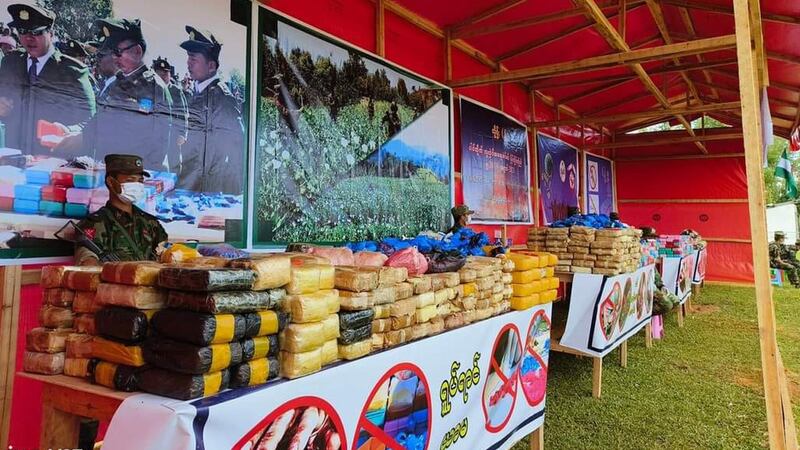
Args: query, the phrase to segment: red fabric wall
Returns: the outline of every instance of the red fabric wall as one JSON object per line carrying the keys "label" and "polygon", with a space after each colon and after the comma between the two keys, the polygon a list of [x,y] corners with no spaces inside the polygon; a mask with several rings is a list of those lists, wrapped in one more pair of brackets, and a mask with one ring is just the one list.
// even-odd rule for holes
{"label": "red fabric wall", "polygon": [[[676,234],[686,228],[696,229],[709,241],[709,253],[707,279],[716,281],[753,282],[753,273],[746,177],[744,159],[740,157],[729,158],[632,161],[616,161],[618,203],[621,216],[625,222],[635,226],[653,226],[661,234]],[[741,142],[731,141],[727,143],[728,153],[738,153],[743,151]],[[702,200],[697,202],[684,203],[676,200]],[[641,148],[639,156],[648,148]]]}

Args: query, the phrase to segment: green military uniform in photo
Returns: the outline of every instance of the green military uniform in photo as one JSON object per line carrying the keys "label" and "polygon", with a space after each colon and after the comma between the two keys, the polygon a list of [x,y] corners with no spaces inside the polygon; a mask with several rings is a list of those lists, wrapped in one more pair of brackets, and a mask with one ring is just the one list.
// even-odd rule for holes
{"label": "green military uniform in photo", "polygon": [[[237,195],[243,192],[244,162],[244,129],[239,101],[219,78],[215,78],[203,89],[199,91],[197,80],[188,102],[189,119],[188,140],[182,150],[182,168],[177,187],[198,192],[220,192]],[[188,52],[202,53],[212,60],[218,60],[222,45],[212,33],[189,26],[185,26],[190,39],[181,43],[181,47]]]}
{"label": "green military uniform in photo", "polygon": [[800,287],[800,278],[798,275],[798,271],[800,271],[800,262],[793,258],[791,258],[790,252],[785,244],[776,242],[777,240],[785,237],[785,234],[781,232],[775,232],[775,242],[769,243],[769,249],[770,267],[783,270],[786,274],[791,284],[796,287]]}
{"label": "green military uniform in photo", "polygon": [[459,223],[459,219],[464,216],[468,216],[473,214],[476,212],[472,210],[466,205],[459,205],[450,209],[453,217],[453,226],[446,233],[454,233],[464,227]]}
{"label": "green military uniform in photo", "polygon": [[[94,92],[92,88],[88,69],[83,63],[62,53],[53,45],[50,56],[45,55],[35,60],[37,75],[33,70],[34,59],[23,49],[15,50],[5,55],[0,64],[0,96],[9,99],[13,105],[9,115],[0,118],[5,126],[5,146],[31,154],[50,154],[50,149],[43,147],[36,137],[37,121],[57,122],[69,127],[81,127],[95,114],[96,108]],[[8,25],[21,33],[41,33],[51,29],[55,20],[55,14],[41,7],[21,4],[8,5],[8,11],[13,19]],[[54,155],[66,158],[71,155]]]}
{"label": "green military uniform in photo", "polygon": [[[88,123],[84,131],[83,144],[86,150],[94,150],[95,159],[99,159],[110,153],[140,154],[146,168],[162,171],[168,169],[164,164],[165,159],[171,148],[171,140],[173,118],[172,111],[172,99],[166,84],[143,61],[140,67],[127,75],[118,70],[115,80],[99,98],[97,115]],[[122,41],[131,40],[146,48],[139,19],[103,19],[95,22],[105,40],[103,45],[114,51]],[[174,166],[175,162],[169,161],[169,166]]]}
{"label": "green military uniform in photo", "polygon": [[[115,254],[120,260],[126,261],[149,260],[157,260],[156,249],[158,245],[168,239],[167,233],[155,217],[132,205],[132,214],[117,209],[109,203],[80,222],[78,226],[83,230],[102,251]],[[108,175],[121,174],[140,174],[149,175],[144,171],[141,157],[131,155],[107,155],[106,160],[106,171]],[[76,264],[80,264],[88,258],[93,258],[97,259],[97,255],[83,247],[76,249]]]}

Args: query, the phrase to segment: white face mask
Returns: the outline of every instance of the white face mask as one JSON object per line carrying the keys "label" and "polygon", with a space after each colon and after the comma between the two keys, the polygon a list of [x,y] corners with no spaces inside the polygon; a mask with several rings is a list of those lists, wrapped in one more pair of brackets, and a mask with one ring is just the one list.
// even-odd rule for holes
{"label": "white face mask", "polygon": [[145,184],[138,182],[129,182],[127,183],[121,183],[121,187],[122,191],[119,197],[124,201],[131,204],[136,204],[146,199]]}

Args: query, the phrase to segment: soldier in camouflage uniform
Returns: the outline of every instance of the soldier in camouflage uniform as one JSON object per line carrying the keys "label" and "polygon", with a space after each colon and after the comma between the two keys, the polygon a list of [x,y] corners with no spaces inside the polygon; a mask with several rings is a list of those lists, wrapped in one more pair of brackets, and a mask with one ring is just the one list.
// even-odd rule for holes
{"label": "soldier in camouflage uniform", "polygon": [[800,263],[793,263],[792,259],[788,258],[789,254],[787,247],[784,243],[785,239],[785,234],[779,230],[774,236],[775,240],[769,246],[770,267],[785,271],[790,281],[794,287],[800,287],[800,279],[798,276],[798,270],[800,270]]}
{"label": "soldier in camouflage uniform", "polygon": [[[106,169],[106,185],[109,190],[110,199],[106,205],[82,221],[79,226],[103,251],[114,254],[122,261],[157,260],[155,251],[159,243],[167,241],[167,234],[156,218],[135,206],[144,192],[143,180],[145,176],[150,176],[143,169],[143,163],[140,157],[132,155],[109,155],[105,157]],[[78,247],[75,255],[76,265],[92,265],[99,264],[99,256],[85,247]]]}

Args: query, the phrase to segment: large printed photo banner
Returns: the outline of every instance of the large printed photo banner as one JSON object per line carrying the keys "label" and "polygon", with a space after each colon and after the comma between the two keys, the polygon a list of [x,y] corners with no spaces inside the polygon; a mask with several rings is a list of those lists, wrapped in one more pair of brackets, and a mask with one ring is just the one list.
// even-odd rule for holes
{"label": "large printed photo banner", "polygon": [[537,136],[538,166],[538,180],[540,203],[545,225],[567,217],[569,207],[578,207],[579,170],[578,151],[564,142],[540,133]]}
{"label": "large printed photo banner", "polygon": [[607,276],[591,274],[575,274],[573,280],[566,328],[560,344],[596,357],[603,357],[619,346],[623,342],[643,328],[649,321],[652,315],[653,297],[655,290],[655,265],[649,265],[632,273],[615,276]]}
{"label": "large printed photo banner", "polygon": [[476,212],[472,217],[475,222],[532,224],[528,139],[527,126],[498,111],[474,102],[461,98],[460,104],[461,140],[461,171],[465,203]]}
{"label": "large printed photo banner", "polygon": [[584,161],[585,165],[583,173],[584,177],[584,201],[583,210],[588,214],[601,214],[608,215],[614,210],[614,195],[613,188],[614,178],[612,161],[589,153],[585,153]]}
{"label": "large printed photo banner", "polygon": [[682,257],[662,257],[662,280],[665,287],[679,298],[681,306],[684,304],[691,294],[693,281],[696,270],[695,266],[699,253],[695,252]]}
{"label": "large printed photo banner", "polygon": [[[233,20],[240,2],[212,0],[97,0],[90,2],[78,0],[0,0],[0,35],[4,36],[0,73],[0,226],[29,236],[50,239],[69,219],[78,221],[102,207],[108,199],[103,161],[108,153],[126,153],[140,155],[151,177],[145,181],[146,197],[136,205],[159,219],[172,240],[192,239],[241,242],[241,223],[244,216],[243,198],[246,187],[246,107],[247,25]],[[20,34],[24,21],[7,28],[13,19],[7,7],[21,2],[20,19],[37,17],[27,8],[35,3],[56,15],[52,28],[40,34]],[[198,49],[202,39],[221,44],[208,51]],[[124,31],[106,20],[125,20]],[[249,18],[249,6],[244,5],[244,16]],[[35,56],[35,71],[30,68]]]}
{"label": "large printed photo banner", "polygon": [[262,62],[256,150],[254,246],[271,246],[294,242],[336,242],[375,239],[387,236],[412,236],[424,230],[442,231],[448,227],[452,193],[451,148],[451,91],[443,86],[419,77],[316,31],[305,28],[267,10],[262,10],[260,29]]}
{"label": "large printed photo banner", "polygon": [[[106,447],[118,449],[219,449],[298,448],[316,450],[348,450],[393,449],[425,450],[456,448],[498,450],[508,448],[543,424],[550,344],[550,304],[507,314],[326,369],[316,374],[290,381],[279,381],[262,387],[233,390],[193,402],[182,402],[145,394],[134,396],[124,401],[113,418],[105,439]],[[291,439],[300,440],[298,447],[287,446]]]}

